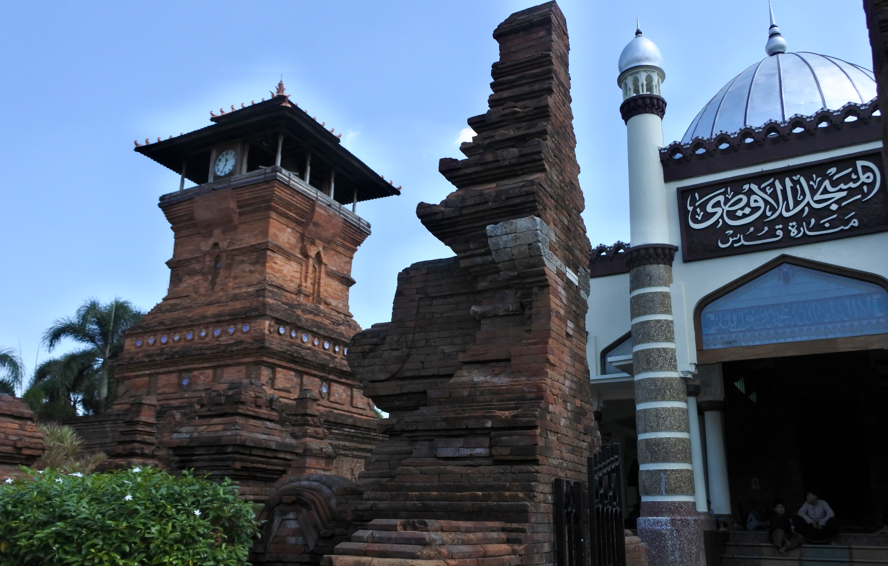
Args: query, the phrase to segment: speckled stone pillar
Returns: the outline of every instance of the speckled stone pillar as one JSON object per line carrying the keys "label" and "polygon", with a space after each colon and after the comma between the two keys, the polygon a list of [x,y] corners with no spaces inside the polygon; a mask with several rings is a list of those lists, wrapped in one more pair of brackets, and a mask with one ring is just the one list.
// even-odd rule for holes
{"label": "speckled stone pillar", "polygon": [[672,281],[672,263],[677,247],[667,244],[647,244],[632,248],[627,254],[627,262],[630,268],[630,302],[632,330],[639,471],[639,487],[641,498],[641,516],[638,520],[639,535],[648,545],[651,566],[696,566],[705,564],[701,521],[696,509],[686,385],[678,373],[670,288]]}

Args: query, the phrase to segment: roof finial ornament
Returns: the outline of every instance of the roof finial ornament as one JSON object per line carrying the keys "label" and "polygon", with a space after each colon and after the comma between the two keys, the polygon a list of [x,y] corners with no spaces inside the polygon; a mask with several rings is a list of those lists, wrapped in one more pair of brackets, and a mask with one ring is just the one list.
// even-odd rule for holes
{"label": "roof finial ornament", "polygon": [[766,53],[770,56],[777,54],[781,54],[786,52],[788,46],[786,41],[783,37],[778,26],[777,26],[771,2],[769,2],[770,20],[769,37],[766,46]]}
{"label": "roof finial ornament", "polygon": [[278,84],[275,92],[269,91],[272,97],[273,98],[277,96],[284,96],[288,98],[290,95],[285,92],[285,88],[281,75],[281,79]]}
{"label": "roof finial ornament", "polygon": [[635,35],[638,36],[642,35],[642,32],[640,28],[640,20],[641,19],[637,18],[637,22]]}

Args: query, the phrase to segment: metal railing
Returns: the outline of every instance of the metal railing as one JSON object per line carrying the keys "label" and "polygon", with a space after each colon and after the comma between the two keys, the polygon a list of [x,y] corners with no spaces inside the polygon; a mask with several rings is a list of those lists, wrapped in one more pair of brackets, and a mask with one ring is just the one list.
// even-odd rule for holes
{"label": "metal railing", "polygon": [[556,548],[556,566],[586,566],[587,544],[589,528],[586,501],[588,495],[582,482],[571,482],[559,478],[554,480],[554,505]]}
{"label": "metal railing", "polygon": [[623,517],[623,500],[620,449],[618,445],[610,445],[603,448],[587,460],[588,492],[583,482],[573,482],[557,478],[553,484],[556,566],[626,566],[625,535]]}
{"label": "metal railing", "polygon": [[588,469],[590,504],[590,541],[592,549],[593,566],[626,566],[625,534],[623,516],[623,501],[621,463],[619,444],[602,447],[600,451],[589,458],[587,464]]}

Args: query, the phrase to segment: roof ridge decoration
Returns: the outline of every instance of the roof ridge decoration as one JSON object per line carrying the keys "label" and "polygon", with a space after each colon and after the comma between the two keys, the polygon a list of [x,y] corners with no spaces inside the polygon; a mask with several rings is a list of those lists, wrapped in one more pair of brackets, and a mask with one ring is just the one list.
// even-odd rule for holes
{"label": "roof ridge decoration", "polygon": [[628,252],[632,249],[630,243],[619,241],[610,246],[601,243],[592,250],[589,263],[590,277],[597,277],[620,274],[630,272],[627,263]]}
{"label": "roof ridge decoration", "polygon": [[[282,103],[287,106],[293,106],[301,110],[307,114],[307,111],[299,107],[298,103],[293,102],[289,100],[291,95],[286,93],[284,84],[281,79],[276,87],[276,92],[269,91],[272,97],[267,102],[273,101],[278,98],[282,98],[277,103]],[[230,111],[226,112],[224,108],[220,107],[218,116],[214,111],[210,110],[211,120],[215,122],[217,119],[239,111],[248,109],[257,104],[252,99],[250,105],[246,107],[245,103],[240,103],[240,108],[236,108],[234,104],[230,105]],[[139,143],[138,140],[133,141],[136,147],[140,147],[152,144],[147,137],[144,144]],[[335,127],[326,131],[338,139],[341,139],[343,133],[335,134]],[[262,97],[260,104],[266,103],[266,99]],[[326,129],[325,122],[322,122],[322,126]],[[156,143],[162,141],[159,136]],[[317,123],[317,116],[312,117]],[[170,135],[168,139],[172,139],[174,136]],[[180,132],[179,136],[184,135]]]}
{"label": "roof ridge decoration", "polygon": [[[276,88],[276,92],[269,91],[272,97],[273,98],[281,96],[286,97],[288,100],[291,95],[290,95],[285,92],[285,87],[283,82],[281,78]],[[232,108],[233,110],[233,105]]]}
{"label": "roof ridge decoration", "polygon": [[[796,114],[783,121],[771,120],[759,127],[745,127],[733,132],[720,131],[710,138],[697,137],[685,143],[675,141],[660,150],[660,160],[666,172],[667,181],[677,178],[687,178],[685,174],[669,175],[668,171],[676,166],[710,160],[715,157],[731,155],[743,151],[790,142],[822,137],[844,131],[859,130],[874,120],[882,123],[877,97],[864,104],[849,102],[836,111],[823,109],[809,116]],[[842,145],[870,141],[865,134],[860,136],[847,136],[849,140],[837,140]],[[882,134],[878,127],[871,137],[877,140]],[[772,160],[767,158],[756,163]],[[767,156],[776,159],[782,156]],[[725,166],[718,169],[725,170]]]}

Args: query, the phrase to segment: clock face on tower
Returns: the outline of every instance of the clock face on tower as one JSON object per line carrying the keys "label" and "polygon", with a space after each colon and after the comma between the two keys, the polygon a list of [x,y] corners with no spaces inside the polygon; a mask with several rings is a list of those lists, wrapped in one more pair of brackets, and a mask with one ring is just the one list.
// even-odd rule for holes
{"label": "clock face on tower", "polygon": [[224,176],[228,174],[233,170],[236,163],[237,155],[234,150],[229,149],[219,154],[215,162],[214,171],[217,176]]}

